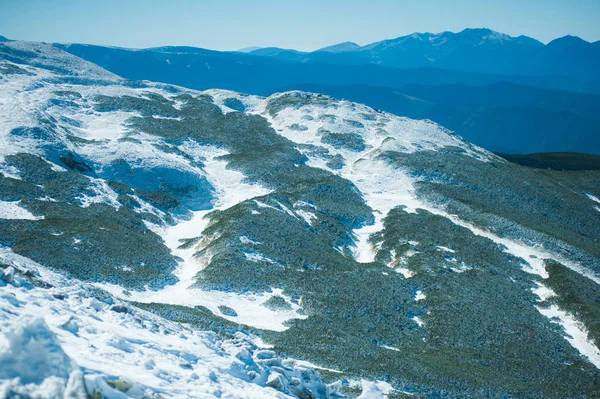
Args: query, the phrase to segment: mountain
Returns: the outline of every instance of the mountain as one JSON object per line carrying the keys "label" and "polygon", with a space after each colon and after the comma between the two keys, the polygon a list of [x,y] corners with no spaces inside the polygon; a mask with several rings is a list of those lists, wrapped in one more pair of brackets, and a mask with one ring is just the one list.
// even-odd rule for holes
{"label": "mountain", "polygon": [[383,65],[398,67],[421,67],[432,66],[454,70],[500,74],[525,74],[514,67],[522,58],[544,46],[539,41],[523,36],[513,37],[486,29],[466,29],[458,33],[446,32],[438,34],[424,33],[405,36],[390,40],[386,40],[366,46],[362,50],[368,52],[373,62]]}
{"label": "mountain", "polygon": [[6,42],[10,41],[10,40],[3,36],[0,36],[0,42]]}
{"label": "mountain", "polygon": [[354,51],[358,50],[362,47],[357,44],[353,42],[349,41],[345,42],[330,46],[322,48],[316,51],[327,52],[336,53]]}
{"label": "mountain", "polygon": [[[220,52],[190,47],[166,47],[151,49],[137,50],[77,44],[61,45],[56,46],[72,54],[99,65],[112,72],[132,80],[149,80],[175,84],[194,89],[222,88],[252,94],[269,95],[284,87],[301,84],[345,85],[360,84],[374,86],[398,87],[408,83],[425,84],[429,85],[459,83],[471,85],[484,85],[500,81],[504,81],[544,88],[581,92],[600,93],[600,83],[581,81],[572,78],[541,76],[506,76],[452,71],[433,68],[407,69],[398,69],[372,65],[348,65],[287,61],[281,61],[269,57],[247,54]],[[337,56],[333,53],[319,52],[327,57]]]}
{"label": "mountain", "polygon": [[[600,47],[576,37],[568,36],[554,40],[547,45],[527,36],[514,37],[487,29],[466,29],[460,32],[424,33],[415,33],[397,38],[380,41],[361,47],[352,46],[333,57],[327,62],[338,64],[374,64],[397,68],[412,68],[435,67],[449,70],[506,75],[557,75],[584,80],[600,80]],[[276,58],[306,62],[322,62],[321,54],[323,50],[310,53],[292,53],[288,51],[284,53],[275,52],[255,53]]]}
{"label": "mountain", "polygon": [[261,47],[255,46],[250,46],[252,47],[248,47],[237,50],[237,52],[248,53],[252,52],[253,51],[261,49]]}
{"label": "mountain", "polygon": [[443,125],[470,141],[489,150],[516,154],[540,152],[570,151],[600,154],[600,120],[597,115],[600,108],[600,96],[541,89],[503,82],[482,86],[472,86],[457,84],[435,86],[410,84],[395,88],[378,87],[359,85],[337,86],[305,84],[283,87],[281,91],[297,89],[309,92],[326,94],[338,98],[363,103],[381,110],[416,119],[428,119]]}
{"label": "mountain", "polygon": [[[323,95],[294,91],[262,97],[215,89],[201,92],[169,84],[127,80],[51,45],[12,42],[0,44],[0,291],[0,387],[7,397],[125,397],[346,398],[423,397],[470,398],[536,397],[540,398],[595,397],[600,379],[599,320],[600,248],[599,171],[557,171],[519,166],[470,143],[434,122],[413,120]],[[162,52],[135,52],[151,60]]]}
{"label": "mountain", "polygon": [[545,71],[549,74],[558,74],[568,76],[579,76],[585,79],[596,79],[598,75],[598,69],[600,66],[600,46],[588,42],[578,37],[570,36],[565,37],[554,40],[544,47],[537,51],[531,62],[530,70],[538,70]]}
{"label": "mountain", "polygon": [[302,52],[290,49],[285,49],[274,47],[265,47],[267,48],[262,48],[252,51],[251,54],[261,56],[268,56],[278,58],[284,60],[288,58],[293,58],[297,54],[303,54]]}

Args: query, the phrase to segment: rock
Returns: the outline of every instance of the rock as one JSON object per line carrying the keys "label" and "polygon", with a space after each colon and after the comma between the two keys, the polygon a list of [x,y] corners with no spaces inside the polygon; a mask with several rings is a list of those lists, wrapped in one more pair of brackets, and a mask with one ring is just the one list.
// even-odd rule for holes
{"label": "rock", "polygon": [[92,168],[88,165],[75,154],[69,151],[66,155],[61,155],[59,158],[61,162],[71,169],[75,169],[81,172],[91,172]]}
{"label": "rock", "polygon": [[133,383],[125,379],[120,378],[116,380],[107,380],[106,383],[113,388],[118,390],[122,392],[126,392],[133,387]]}
{"label": "rock", "polygon": [[144,367],[149,370],[151,370],[155,368],[156,366],[156,364],[154,360],[153,359],[149,359],[144,362]]}
{"label": "rock", "polygon": [[275,357],[276,355],[274,351],[268,350],[260,350],[255,353],[256,358],[262,360],[267,359],[271,359]]}
{"label": "rock", "polygon": [[65,300],[68,296],[64,294],[60,293],[56,293],[58,294],[53,294],[53,297],[59,300]]}
{"label": "rock", "polygon": [[72,334],[77,335],[77,334],[79,330],[79,326],[75,317],[74,316],[70,316],[63,322],[60,325],[61,328],[72,333]]}
{"label": "rock", "polygon": [[193,368],[193,367],[189,362],[185,361],[183,362],[182,362],[178,365],[182,368],[192,370]]}
{"label": "rock", "polygon": [[11,266],[8,267],[2,271],[2,280],[7,283],[11,283],[13,281],[14,277],[15,269]]}
{"label": "rock", "polygon": [[268,359],[262,360],[258,359],[257,358],[256,363],[261,365],[264,367],[283,367],[281,358],[271,358],[273,359]]}
{"label": "rock", "polygon": [[84,304],[86,304],[86,306],[95,310],[98,311],[102,310],[102,305],[97,299],[93,298],[88,298],[84,300]]}
{"label": "rock", "polygon": [[285,369],[281,367],[273,366],[272,369],[272,371],[276,372],[282,375],[287,378],[288,378],[288,374],[286,370]]}
{"label": "rock", "polygon": [[307,387],[303,386],[296,386],[294,390],[295,395],[300,399],[316,399],[316,397]]}
{"label": "rock", "polygon": [[126,306],[120,305],[114,305],[109,309],[111,310],[118,313],[128,313],[129,311],[129,310]]}
{"label": "rock", "polygon": [[266,385],[282,392],[285,388],[285,384],[286,380],[285,377],[280,374],[276,372],[274,372],[269,375]]}
{"label": "rock", "polygon": [[253,364],[253,361],[252,356],[249,350],[245,348],[243,348],[236,354],[236,358],[248,365]]}
{"label": "rock", "polygon": [[224,305],[220,305],[218,308],[221,313],[226,316],[235,317],[237,317],[238,316],[235,310],[232,308],[228,306]]}

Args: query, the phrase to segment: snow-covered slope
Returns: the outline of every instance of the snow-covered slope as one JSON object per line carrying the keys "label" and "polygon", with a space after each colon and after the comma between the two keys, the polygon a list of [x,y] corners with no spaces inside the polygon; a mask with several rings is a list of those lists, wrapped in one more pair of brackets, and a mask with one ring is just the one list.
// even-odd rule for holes
{"label": "snow-covered slope", "polygon": [[[163,319],[119,301],[109,295],[102,295],[99,301],[93,294],[94,288],[88,284],[67,279],[3,247],[0,253],[2,263],[16,270],[16,276],[0,285],[0,323],[4,337],[0,351],[0,362],[3,366],[0,372],[0,392],[4,398],[16,394],[26,397],[53,397],[86,398],[88,393],[93,397],[122,398],[126,396],[137,398],[173,397],[186,398],[288,398],[267,385],[283,390],[294,380],[303,382],[296,385],[298,392],[308,388],[323,396],[335,392],[335,386],[328,387],[320,381],[318,374],[300,362],[279,358],[256,338],[239,332],[224,340],[212,332],[200,331]],[[43,287],[37,286],[40,282],[53,285]]]}
{"label": "snow-covered slope", "polygon": [[389,397],[413,394],[437,397],[571,396],[590,397],[600,368],[596,315],[600,264],[597,243],[600,221],[593,207],[598,196],[595,173],[575,173],[568,176],[514,166],[433,123],[401,118],[358,104],[309,93],[291,92],[264,98],[220,90],[200,92],[158,83],[126,81],[49,45],[11,42],[0,44],[0,261],[4,277],[0,292],[0,366],[0,393],[48,397],[138,397]]}

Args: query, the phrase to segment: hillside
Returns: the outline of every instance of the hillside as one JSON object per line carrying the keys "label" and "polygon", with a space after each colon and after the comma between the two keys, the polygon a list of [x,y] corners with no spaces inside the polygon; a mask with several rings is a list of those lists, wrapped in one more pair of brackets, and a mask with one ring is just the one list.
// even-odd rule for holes
{"label": "hillside", "polygon": [[[498,398],[531,396],[541,398],[594,397],[600,385],[599,317],[600,251],[599,171],[556,171],[525,167],[509,162],[430,121],[410,119],[320,94],[292,91],[263,97],[216,89],[199,91],[170,84],[128,80],[53,46],[39,43],[10,42],[0,44],[0,266],[0,365],[0,391],[11,397],[88,397],[377,398],[391,397]],[[148,71],[175,51],[126,52],[115,48],[111,59],[104,50],[94,54],[115,65],[125,57],[148,57]],[[184,66],[186,57],[212,57],[185,50],[178,62]]]}

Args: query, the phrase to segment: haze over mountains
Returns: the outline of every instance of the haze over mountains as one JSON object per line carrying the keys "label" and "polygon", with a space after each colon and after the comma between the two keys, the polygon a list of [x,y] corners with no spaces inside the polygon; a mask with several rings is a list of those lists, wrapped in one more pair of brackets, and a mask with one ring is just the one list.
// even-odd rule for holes
{"label": "haze over mountains", "polygon": [[598,100],[600,93],[600,42],[590,43],[570,35],[545,44],[525,36],[513,37],[486,29],[467,29],[458,33],[418,33],[362,46],[347,42],[331,46],[309,53],[277,48],[246,49],[242,52],[222,52],[197,48],[172,46],[137,50],[79,44],[56,44],[60,48],[101,66],[118,75],[135,80],[149,80],[175,84],[194,89],[222,88],[253,94],[268,95],[281,91],[296,89],[327,93],[337,98],[357,101],[403,116],[432,120],[450,128],[463,137],[490,150],[509,153],[556,152],[572,151],[600,154],[600,130]]}

